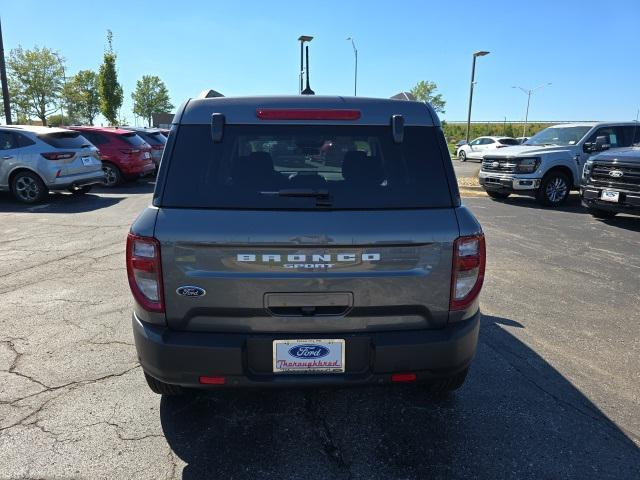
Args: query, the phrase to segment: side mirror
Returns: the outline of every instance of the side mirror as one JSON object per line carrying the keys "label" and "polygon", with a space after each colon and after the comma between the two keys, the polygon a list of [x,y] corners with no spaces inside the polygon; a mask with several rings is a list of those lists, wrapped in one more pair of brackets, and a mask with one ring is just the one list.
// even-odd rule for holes
{"label": "side mirror", "polygon": [[591,142],[585,142],[583,145],[583,152],[586,153],[592,153],[596,150],[593,149],[595,148],[594,146],[595,144]]}
{"label": "side mirror", "polygon": [[601,151],[608,150],[610,147],[607,136],[599,136],[596,138],[595,147],[596,151]]}

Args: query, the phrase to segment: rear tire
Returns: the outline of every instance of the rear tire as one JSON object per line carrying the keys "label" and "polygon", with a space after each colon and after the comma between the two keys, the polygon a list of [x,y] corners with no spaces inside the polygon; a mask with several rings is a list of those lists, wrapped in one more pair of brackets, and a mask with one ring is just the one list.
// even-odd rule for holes
{"label": "rear tire", "polygon": [[15,199],[26,204],[35,204],[43,202],[47,197],[49,192],[44,183],[38,175],[30,171],[20,171],[13,176],[11,180],[11,191]]}
{"label": "rear tire", "polygon": [[105,175],[104,184],[107,188],[113,188],[118,186],[122,183],[123,179],[122,173],[118,167],[112,164],[103,162],[102,169]]}
{"label": "rear tire", "polygon": [[597,209],[593,208],[588,208],[588,212],[594,217],[600,219],[610,219],[616,216],[617,212],[610,211]]}
{"label": "rear tire", "polygon": [[156,379],[145,372],[144,373],[145,378],[149,387],[154,393],[164,395],[174,396],[178,395],[182,395],[185,393],[185,389],[183,387],[162,382]]}
{"label": "rear tire", "polygon": [[488,195],[488,196],[494,199],[500,200],[504,200],[510,196],[510,193],[493,191],[488,190],[486,191]]}
{"label": "rear tire", "polygon": [[464,150],[460,150],[458,153],[458,157],[461,162],[465,162],[467,159],[467,158],[466,154]]}
{"label": "rear tire", "polygon": [[545,175],[537,192],[536,197],[538,202],[546,206],[557,207],[563,204],[568,199],[571,186],[570,181],[568,176],[560,171],[552,171]]}
{"label": "rear tire", "polygon": [[445,394],[456,390],[460,388],[464,383],[468,373],[469,369],[468,367],[463,370],[450,377],[439,379],[431,382],[428,387],[430,393],[437,396]]}
{"label": "rear tire", "polygon": [[92,188],[92,185],[85,185],[87,186],[77,187],[70,187],[68,190],[70,193],[78,195],[81,194],[85,194],[90,192]]}

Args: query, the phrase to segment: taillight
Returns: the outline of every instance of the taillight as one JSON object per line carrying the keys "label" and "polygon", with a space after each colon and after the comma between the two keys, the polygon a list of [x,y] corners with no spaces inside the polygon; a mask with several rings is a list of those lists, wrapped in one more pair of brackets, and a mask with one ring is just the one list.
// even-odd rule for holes
{"label": "taillight", "polygon": [[44,152],[46,153],[41,153],[42,156],[48,160],[60,160],[69,159],[75,156],[75,152]]}
{"label": "taillight", "polygon": [[351,120],[351,121],[360,119],[361,115],[360,110],[342,109],[275,109],[263,108],[256,111],[257,118],[264,120]]}
{"label": "taillight", "polygon": [[138,236],[129,233],[127,238],[126,255],[126,261],[129,284],[134,297],[145,310],[153,312],[163,313],[165,309],[164,304],[161,265],[160,244],[155,238]]}
{"label": "taillight", "polygon": [[482,287],[485,271],[486,258],[485,239],[483,234],[460,237],[454,243],[451,287],[450,300],[450,310],[461,310],[467,308],[478,296]]}

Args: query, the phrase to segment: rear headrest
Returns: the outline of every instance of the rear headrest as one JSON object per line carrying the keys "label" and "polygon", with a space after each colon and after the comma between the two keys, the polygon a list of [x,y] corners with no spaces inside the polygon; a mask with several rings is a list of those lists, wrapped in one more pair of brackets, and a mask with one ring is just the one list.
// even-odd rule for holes
{"label": "rear headrest", "polygon": [[253,152],[246,156],[239,156],[234,160],[231,171],[231,176],[235,185],[247,185],[252,186],[268,179],[273,178],[276,174],[273,166],[273,162],[270,154],[266,152]]}
{"label": "rear headrest", "polygon": [[248,156],[247,163],[250,168],[258,175],[272,175],[274,172],[274,166],[272,158],[268,152],[253,152]]}

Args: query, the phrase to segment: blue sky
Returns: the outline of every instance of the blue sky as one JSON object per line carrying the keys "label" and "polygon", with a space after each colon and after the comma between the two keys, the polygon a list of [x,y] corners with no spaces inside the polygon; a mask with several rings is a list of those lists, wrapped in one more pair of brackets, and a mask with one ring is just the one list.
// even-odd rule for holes
{"label": "blue sky", "polygon": [[354,36],[359,52],[358,95],[386,97],[411,88],[420,79],[435,81],[447,102],[445,120],[466,120],[472,51],[489,50],[491,54],[478,60],[473,112],[474,120],[521,120],[524,115],[526,95],[510,86],[534,87],[551,81],[553,85],[533,94],[529,118],[535,120],[626,120],[635,118],[640,102],[640,66],[638,30],[640,26],[640,0],[614,0],[604,3],[584,0],[498,1],[311,1],[242,0],[234,1],[163,1],[145,2],[112,0],[103,2],[73,1],[0,0],[6,54],[19,44],[28,49],[37,45],[59,50],[66,59],[68,75],[82,69],[98,69],[105,45],[106,29],[112,29],[118,58],[119,78],[125,90],[124,116],[133,123],[130,95],[138,78],[145,74],[156,74],[166,82],[174,105],[208,87],[228,95],[297,94],[299,51],[297,38],[301,33],[315,36],[311,46],[311,86],[319,94],[351,95],[353,91],[353,51],[346,37]]}

